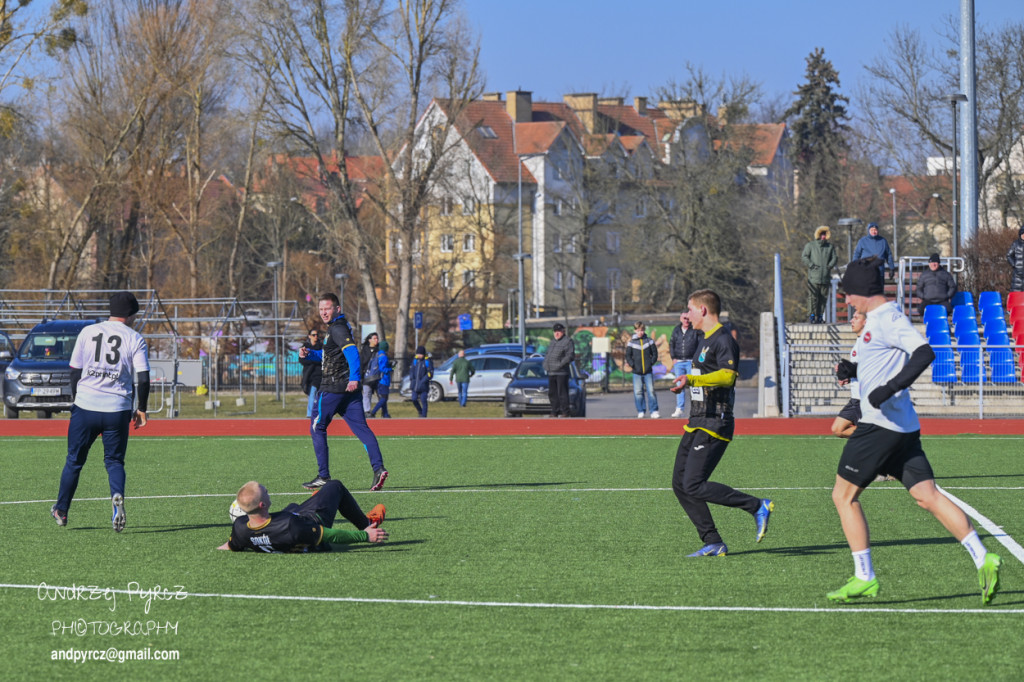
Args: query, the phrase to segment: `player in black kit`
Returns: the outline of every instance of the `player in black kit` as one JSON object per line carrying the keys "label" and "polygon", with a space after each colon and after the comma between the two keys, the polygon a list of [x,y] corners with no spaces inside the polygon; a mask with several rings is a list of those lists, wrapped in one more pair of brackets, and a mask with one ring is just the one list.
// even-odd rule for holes
{"label": "player in black kit", "polygon": [[[359,542],[381,543],[388,538],[388,533],[380,527],[386,512],[384,505],[378,504],[368,514],[364,514],[350,492],[338,480],[330,480],[301,504],[290,504],[280,512],[268,513],[271,504],[268,489],[254,480],[242,486],[237,496],[238,505],[246,514],[235,519],[229,541],[217,548],[235,551],[251,550],[274,553],[329,551],[329,544],[347,544]],[[359,530],[336,529],[332,527],[338,511]]]}
{"label": "player in black kit", "polygon": [[677,450],[672,482],[673,489],[682,507],[696,528],[704,546],[688,557],[721,556],[727,555],[727,548],[715,526],[708,503],[743,509],[754,515],[756,524],[755,542],[760,542],[766,534],[769,517],[774,508],[773,501],[755,497],[722,484],[708,480],[722,458],[734,432],[735,383],[739,364],[739,348],[735,339],[719,324],[720,297],[712,290],[702,289],[689,296],[687,314],[694,329],[698,330],[697,351],[690,373],[677,378],[671,390],[676,393],[689,389],[691,401],[691,415]]}

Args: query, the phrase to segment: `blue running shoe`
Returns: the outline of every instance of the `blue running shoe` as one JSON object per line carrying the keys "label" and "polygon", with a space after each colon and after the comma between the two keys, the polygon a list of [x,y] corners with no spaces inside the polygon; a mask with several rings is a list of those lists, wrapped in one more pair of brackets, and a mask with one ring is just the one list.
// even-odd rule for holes
{"label": "blue running shoe", "polygon": [[114,530],[119,533],[124,529],[126,521],[126,517],[124,509],[124,500],[122,495],[117,493],[112,496],[112,505],[113,509],[112,524]]}
{"label": "blue running shoe", "polygon": [[774,503],[769,499],[762,499],[759,509],[755,512],[756,532],[756,536],[755,540],[759,543],[765,536],[767,532],[769,518],[774,509]]}
{"label": "blue running shoe", "polygon": [[688,557],[723,556],[727,556],[727,548],[726,543],[711,543],[704,546],[695,553],[688,555]]}

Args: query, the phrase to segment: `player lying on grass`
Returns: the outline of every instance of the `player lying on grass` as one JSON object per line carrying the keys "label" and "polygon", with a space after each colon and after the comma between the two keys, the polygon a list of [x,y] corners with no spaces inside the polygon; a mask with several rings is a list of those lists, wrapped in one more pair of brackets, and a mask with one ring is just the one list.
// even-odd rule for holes
{"label": "player lying on grass", "polygon": [[[274,553],[329,551],[329,544],[349,544],[359,542],[381,543],[388,539],[388,533],[380,527],[384,520],[386,511],[384,505],[378,504],[368,514],[364,514],[350,492],[338,480],[331,480],[317,490],[311,497],[300,504],[289,504],[281,512],[270,513],[271,500],[267,488],[254,480],[243,485],[237,496],[237,502],[244,514],[235,519],[229,540],[217,549],[237,551],[251,550]],[[359,530],[333,529],[335,517],[339,512]]]}
{"label": "player lying on grass", "polygon": [[848,264],[841,282],[848,302],[867,316],[863,332],[855,344],[856,365],[848,369],[860,384],[862,418],[843,449],[832,495],[855,565],[855,574],[845,585],[827,594],[828,599],[839,602],[878,595],[879,585],[872,565],[868,525],[859,499],[861,494],[879,474],[892,475],[901,482],[919,506],[931,513],[965,548],[976,565],[983,604],[987,604],[997,591],[1000,556],[987,551],[965,513],[937,488],[931,467],[921,445],[920,426],[908,389],[935,358],[933,350],[896,305],[885,298],[879,259],[865,258]]}

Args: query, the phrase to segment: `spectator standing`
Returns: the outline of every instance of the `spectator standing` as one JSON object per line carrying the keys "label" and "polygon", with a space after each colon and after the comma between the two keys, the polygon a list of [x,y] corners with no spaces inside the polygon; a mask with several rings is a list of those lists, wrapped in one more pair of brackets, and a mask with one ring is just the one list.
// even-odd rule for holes
{"label": "spectator standing", "polygon": [[653,367],[657,360],[658,352],[654,340],[646,335],[644,322],[639,321],[634,324],[634,334],[627,345],[626,356],[626,362],[630,365],[633,375],[633,388],[635,404],[638,418],[643,418],[645,414],[645,402],[651,418],[656,419],[660,417],[657,400],[654,390],[653,377]]}
{"label": "spectator standing", "polygon": [[548,376],[551,417],[569,417],[570,413],[568,381],[570,372],[569,367],[575,360],[575,353],[573,341],[565,334],[565,326],[560,323],[555,323],[552,328],[554,339],[549,346],[543,362],[543,366]]}
{"label": "spectator standing", "polygon": [[880,264],[879,268],[884,278],[886,266],[891,279],[894,269],[893,256],[887,240],[879,234],[878,224],[873,222],[867,226],[868,234],[860,239],[855,248],[852,260],[856,261],[863,258],[878,257]]}
{"label": "spectator standing", "polygon": [[[681,376],[689,373],[692,366],[692,359],[696,349],[698,332],[693,329],[685,310],[680,316],[680,323],[673,329],[670,339],[670,356],[673,362],[672,370],[675,377]],[[688,392],[682,391],[676,395],[676,408],[671,417],[685,417]]]}
{"label": "spectator standing", "polygon": [[806,244],[802,253],[802,261],[808,272],[807,286],[808,290],[807,304],[810,323],[821,323],[825,322],[824,313],[825,305],[830,288],[831,273],[837,262],[837,254],[835,248],[830,241],[830,227],[822,225],[818,227],[814,232],[815,239]]}
{"label": "spectator standing", "polygon": [[1007,261],[1011,268],[1011,291],[1024,291],[1024,226],[1019,231],[1019,238],[1013,242],[1007,254]]}
{"label": "spectator standing", "polygon": [[427,418],[428,409],[430,381],[434,374],[433,364],[424,346],[420,344],[417,348],[410,371],[411,401],[420,418]]}
{"label": "spectator standing", "polygon": [[[322,372],[321,361],[309,356],[304,357],[300,354],[299,362],[302,366],[301,385],[303,392],[308,396],[306,418],[312,418],[318,392],[322,378]],[[311,330],[308,335],[307,339],[302,346],[308,350],[322,351],[323,345],[321,339],[321,333],[317,330]]]}
{"label": "spectator standing", "polygon": [[951,274],[941,266],[939,253],[932,253],[929,258],[928,269],[919,276],[915,285],[915,293],[920,300],[919,307],[919,313],[923,316],[926,305],[941,305],[946,309],[947,315],[952,311],[952,299],[957,290],[957,285]]}
{"label": "spectator standing", "polygon": [[461,349],[458,353],[458,357],[453,364],[449,376],[449,382],[455,381],[458,389],[458,399],[460,407],[465,407],[467,401],[469,384],[470,378],[476,373],[471,364],[465,357],[465,351]]}
{"label": "spectator standing", "polygon": [[389,395],[392,376],[392,361],[388,355],[389,345],[387,341],[381,341],[378,347],[377,357],[379,376],[380,376],[377,387],[377,393],[378,399],[377,403],[369,413],[369,417],[374,417],[379,409],[383,418],[391,418],[387,406]]}
{"label": "spectator standing", "polygon": [[370,414],[373,395],[376,391],[379,380],[379,373],[377,363],[377,352],[379,344],[379,335],[374,332],[367,335],[360,350],[360,360],[363,374],[362,385],[362,400],[364,412]]}

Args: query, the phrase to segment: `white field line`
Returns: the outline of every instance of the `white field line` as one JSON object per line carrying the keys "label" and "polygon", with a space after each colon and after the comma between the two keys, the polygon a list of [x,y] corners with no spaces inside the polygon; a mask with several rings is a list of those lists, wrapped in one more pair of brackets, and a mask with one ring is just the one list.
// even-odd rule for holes
{"label": "white field line", "polygon": [[970,517],[995,538],[1005,547],[1022,563],[1024,563],[1024,548],[992,521],[983,515],[970,505],[951,494],[945,488],[937,487],[940,491]]}
{"label": "white field line", "polygon": [[[950,614],[1019,615],[1024,614],[1024,609],[928,609],[868,608],[839,606],[833,607],[769,607],[747,606],[696,606],[674,605],[554,603],[424,599],[401,599],[288,595],[272,595],[187,592],[187,598],[241,599],[247,600],[345,603],[503,608],[648,611],[691,612],[753,612],[776,613],[822,613],[837,614],[841,613],[924,614]],[[34,590],[38,593],[40,589],[61,590],[92,589],[92,586],[50,586],[0,583],[0,588]],[[128,590],[96,587],[104,592],[119,594],[139,594]]]}
{"label": "white field line", "polygon": [[[467,438],[480,439],[492,439],[504,441],[517,440],[540,440],[589,439],[602,440],[612,438],[637,438],[678,441],[682,435],[548,435],[542,434],[528,435],[487,435],[453,436],[378,436],[378,439],[413,441],[421,440],[435,442],[444,440],[461,441]],[[165,440],[204,440],[212,438],[240,442],[269,442],[278,441],[289,442],[299,439],[309,440],[308,434],[289,436],[163,436],[158,438]],[[922,440],[939,440],[963,437],[971,441],[988,441],[992,440],[1015,441],[1024,440],[1024,436],[1009,435],[1001,436],[973,436],[969,434],[957,434],[955,435],[921,435]],[[810,435],[804,434],[792,435],[740,435],[736,438],[742,441],[751,440],[769,440],[781,438],[795,438],[808,440],[837,441],[831,434]],[[66,443],[66,437],[47,437],[13,436],[9,438],[18,438],[43,443]],[[330,437],[337,440],[349,439],[354,440],[355,436],[339,434]]]}

